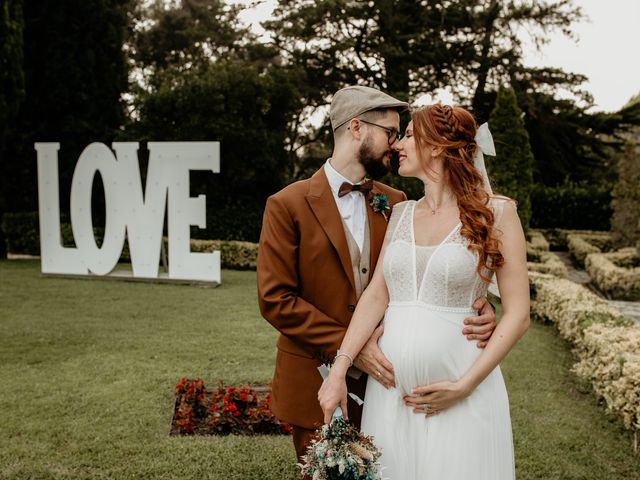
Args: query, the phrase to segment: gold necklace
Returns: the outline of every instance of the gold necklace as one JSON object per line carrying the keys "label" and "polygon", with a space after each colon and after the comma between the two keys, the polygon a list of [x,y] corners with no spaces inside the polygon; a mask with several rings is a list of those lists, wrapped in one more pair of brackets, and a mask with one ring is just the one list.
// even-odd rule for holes
{"label": "gold necklace", "polygon": [[429,203],[427,199],[426,195],[422,198],[424,198],[425,203],[431,214],[431,215],[435,215],[439,213],[445,201],[445,199],[444,199],[439,203],[432,207]]}

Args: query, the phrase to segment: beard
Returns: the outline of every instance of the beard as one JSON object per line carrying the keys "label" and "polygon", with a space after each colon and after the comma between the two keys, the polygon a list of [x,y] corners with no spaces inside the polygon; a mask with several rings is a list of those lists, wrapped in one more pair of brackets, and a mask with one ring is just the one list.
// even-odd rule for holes
{"label": "beard", "polygon": [[378,180],[384,177],[391,169],[391,165],[386,163],[385,162],[385,155],[390,154],[393,156],[394,151],[390,149],[380,152],[375,152],[372,148],[368,139],[365,139],[359,150],[358,154],[360,163],[364,168],[368,177],[374,180]]}

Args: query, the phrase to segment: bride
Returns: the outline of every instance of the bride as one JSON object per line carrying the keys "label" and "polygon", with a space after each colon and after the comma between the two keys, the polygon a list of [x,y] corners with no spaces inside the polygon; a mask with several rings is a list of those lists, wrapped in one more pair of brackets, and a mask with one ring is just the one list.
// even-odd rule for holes
{"label": "bride", "polygon": [[[338,405],[348,417],[345,373],[382,318],[384,333],[378,344],[393,366],[396,387],[387,388],[369,376],[362,421],[362,432],[373,437],[382,454],[383,475],[391,480],[445,480],[476,479],[499,480],[515,478],[512,435],[508,399],[499,363],[528,329],[529,321],[529,289],[527,276],[525,239],[514,201],[492,194],[476,138],[478,128],[471,114],[462,108],[433,105],[415,110],[402,140],[395,144],[400,160],[399,175],[419,178],[424,183],[425,196],[419,200],[402,202],[394,207],[379,260],[381,264],[359,302],[333,366],[318,395],[327,423]],[[484,296],[494,273],[500,290],[503,310],[502,319],[484,350],[480,350],[458,333],[475,299]]]}

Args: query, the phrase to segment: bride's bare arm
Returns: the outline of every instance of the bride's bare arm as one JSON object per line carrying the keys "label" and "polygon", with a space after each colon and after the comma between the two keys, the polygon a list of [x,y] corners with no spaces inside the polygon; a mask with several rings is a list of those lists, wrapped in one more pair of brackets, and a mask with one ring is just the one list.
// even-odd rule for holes
{"label": "bride's bare arm", "polygon": [[318,394],[318,399],[325,414],[325,423],[329,421],[336,407],[340,404],[345,418],[349,418],[346,407],[347,393],[346,389],[345,376],[350,364],[349,358],[356,359],[363,347],[371,337],[378,324],[382,318],[389,302],[389,296],[387,286],[384,278],[382,264],[386,247],[386,239],[378,259],[378,263],[371,281],[360,298],[340,348],[340,352],[346,354],[338,356],[335,360],[328,377],[323,384]]}
{"label": "bride's bare arm", "polygon": [[501,295],[503,314],[501,320],[490,339],[485,349],[465,375],[456,382],[445,382],[424,386],[416,386],[413,396],[405,397],[407,404],[416,408],[417,412],[424,411],[424,405],[428,405],[433,413],[445,409],[471,393],[503,359],[528,329],[530,320],[529,316],[530,306],[528,275],[526,260],[526,240],[514,204],[509,201],[505,206],[499,229],[502,233],[500,250],[504,258],[504,265],[496,274]]}

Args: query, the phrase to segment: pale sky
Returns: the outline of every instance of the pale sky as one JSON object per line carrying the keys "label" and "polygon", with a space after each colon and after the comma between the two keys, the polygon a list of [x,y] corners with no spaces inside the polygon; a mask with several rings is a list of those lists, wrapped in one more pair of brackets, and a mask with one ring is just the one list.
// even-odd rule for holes
{"label": "pale sky", "polygon": [[[615,111],[621,108],[631,97],[640,92],[640,63],[638,51],[640,44],[640,33],[638,29],[640,22],[640,0],[574,0],[574,4],[581,7],[590,20],[573,25],[573,29],[578,37],[577,42],[558,34],[551,35],[549,44],[543,47],[541,54],[530,47],[525,48],[524,61],[526,65],[560,67],[567,71],[586,75],[589,79],[583,88],[593,95],[596,105],[595,110]],[[244,12],[241,18],[247,23],[257,26],[259,22],[269,18],[277,1],[273,0],[264,0],[255,9]],[[249,4],[254,0],[235,0],[234,3]]]}

